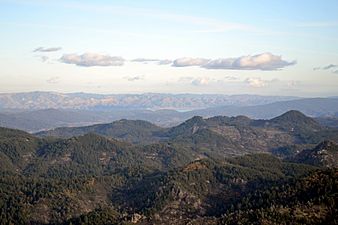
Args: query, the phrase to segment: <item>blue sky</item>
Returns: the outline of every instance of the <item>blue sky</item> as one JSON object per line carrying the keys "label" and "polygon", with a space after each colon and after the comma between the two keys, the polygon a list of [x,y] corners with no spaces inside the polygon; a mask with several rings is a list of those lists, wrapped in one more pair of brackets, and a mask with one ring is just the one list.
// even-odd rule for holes
{"label": "blue sky", "polygon": [[195,1],[78,1],[0,0],[0,24],[1,30],[0,57],[1,74],[0,92],[47,91],[71,92],[120,93],[164,92],[169,93],[211,93],[312,96],[329,96],[338,95],[338,1]]}

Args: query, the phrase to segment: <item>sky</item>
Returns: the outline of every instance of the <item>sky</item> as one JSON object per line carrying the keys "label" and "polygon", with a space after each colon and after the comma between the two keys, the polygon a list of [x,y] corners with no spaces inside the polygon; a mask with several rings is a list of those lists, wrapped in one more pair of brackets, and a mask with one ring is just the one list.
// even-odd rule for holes
{"label": "sky", "polygon": [[169,1],[137,0],[111,1],[105,0],[58,1],[38,0],[0,0],[0,92],[54,91],[58,92],[123,93],[174,93],[288,95],[310,97],[338,96],[338,0],[296,0],[271,1],[265,0],[207,0],[173,0]]}

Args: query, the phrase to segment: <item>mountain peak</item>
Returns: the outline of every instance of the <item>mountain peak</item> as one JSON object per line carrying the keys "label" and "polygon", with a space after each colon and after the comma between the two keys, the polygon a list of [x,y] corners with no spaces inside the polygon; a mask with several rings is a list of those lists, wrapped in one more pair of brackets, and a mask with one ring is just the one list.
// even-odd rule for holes
{"label": "mountain peak", "polygon": [[302,119],[306,119],[310,118],[308,117],[304,114],[301,112],[297,110],[290,110],[286,112],[279,116],[272,119],[273,120],[279,120],[283,119],[294,120]]}
{"label": "mountain peak", "polygon": [[322,128],[320,124],[316,122],[313,118],[309,117],[308,117],[301,112],[296,110],[290,110],[283,114],[270,120],[269,122],[285,130],[291,131],[310,130],[319,130]]}

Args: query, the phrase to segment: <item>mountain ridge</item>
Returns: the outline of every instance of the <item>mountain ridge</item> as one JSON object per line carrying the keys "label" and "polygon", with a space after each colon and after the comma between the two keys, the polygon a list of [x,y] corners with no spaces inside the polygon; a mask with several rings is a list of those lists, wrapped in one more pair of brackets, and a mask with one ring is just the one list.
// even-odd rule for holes
{"label": "mountain ridge", "polygon": [[141,109],[132,109],[120,108],[93,110],[63,109],[59,108],[28,111],[23,109],[13,110],[0,109],[0,126],[21,129],[31,132],[35,132],[63,126],[71,127],[85,125],[90,125],[98,123],[106,123],[122,119],[137,120],[146,120],[160,126],[169,127],[177,125],[194,116],[211,117],[220,115],[223,116],[237,116],[241,115],[256,119],[270,119],[290,110],[296,110],[300,111],[308,116],[321,118],[316,119],[324,124],[337,128],[338,103],[338,99],[317,98],[315,99],[304,99],[271,103],[270,104],[251,106],[239,106],[233,105],[229,106],[215,107],[190,111],[178,111],[166,109],[157,110]]}
{"label": "mountain ridge", "polygon": [[189,110],[222,105],[251,105],[264,104],[272,102],[284,100],[296,99],[299,97],[285,96],[271,96],[249,95],[233,95],[211,94],[175,94],[155,93],[133,94],[101,94],[79,93],[38,92],[28,92],[24,93],[0,93],[0,104],[1,108],[11,108],[38,109],[53,108],[76,109],[97,109],[99,110],[112,108],[141,109],[180,109]]}
{"label": "mountain ridge", "polygon": [[[299,112],[289,111],[282,115],[270,120],[255,120],[242,116],[233,117],[219,116],[208,118],[203,118],[199,116],[195,116],[176,126],[169,128],[164,128],[158,127],[148,122],[122,120],[107,124],[102,124],[84,127],[66,128],[58,128],[53,130],[36,133],[37,136],[42,137],[54,136],[60,138],[68,138],[79,135],[83,135],[89,132],[93,132],[106,137],[131,142],[137,144],[178,143],[186,148],[194,149],[198,151],[202,154],[212,155],[212,157],[223,157],[228,154],[233,155],[241,154],[251,152],[274,152],[284,148],[284,152],[294,144],[301,145],[315,144],[326,139],[331,139],[338,142],[338,129],[324,127],[314,120]],[[144,127],[144,122],[148,127]]]}

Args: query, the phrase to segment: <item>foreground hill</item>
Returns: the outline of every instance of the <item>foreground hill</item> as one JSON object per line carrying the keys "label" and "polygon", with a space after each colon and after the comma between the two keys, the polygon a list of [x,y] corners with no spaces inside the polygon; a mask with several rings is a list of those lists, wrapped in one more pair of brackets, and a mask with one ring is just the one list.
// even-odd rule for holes
{"label": "foreground hill", "polygon": [[[106,124],[74,128],[63,128],[41,133],[37,136],[19,130],[0,128],[0,224],[150,224],[265,224],[337,224],[336,198],[337,192],[337,161],[336,146],[337,131],[322,126],[312,119],[296,111],[290,111],[270,120],[253,120],[245,116],[229,117],[219,116],[206,119],[196,116],[177,126],[164,129],[144,121],[132,121],[124,120]],[[319,143],[327,139],[334,140]]]}
{"label": "foreground hill", "polygon": [[[117,163],[101,174],[88,171],[84,173],[78,173],[65,165],[53,168],[53,173],[41,174],[41,170],[31,170],[29,175],[25,172],[2,172],[0,180],[0,199],[1,223],[6,224],[12,223],[19,224],[128,224],[132,223],[143,224],[185,224],[189,222],[193,224],[216,224],[223,223],[228,224],[255,223],[260,224],[267,219],[273,224],[279,224],[283,222],[297,224],[333,224],[336,219],[336,206],[334,200],[337,188],[335,183],[337,171],[332,169],[321,172],[318,167],[289,163],[269,155],[260,154],[228,159],[224,161],[200,160],[193,161],[185,165],[168,171],[146,170],[139,164],[136,170],[127,170]],[[55,151],[42,154],[47,161],[54,160],[62,164]],[[99,160],[92,165],[102,165]],[[81,164],[86,165],[86,161],[77,161]],[[295,210],[295,214],[288,213]]]}

